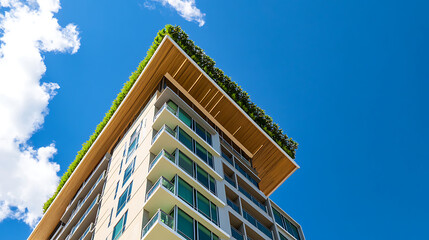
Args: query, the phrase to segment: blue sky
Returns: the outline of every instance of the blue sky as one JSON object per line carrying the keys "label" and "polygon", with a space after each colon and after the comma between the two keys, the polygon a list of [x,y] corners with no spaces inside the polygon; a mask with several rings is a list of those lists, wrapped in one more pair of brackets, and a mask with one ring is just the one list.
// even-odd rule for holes
{"label": "blue sky", "polygon": [[[147,3],[143,0],[109,1],[62,0],[59,12],[54,15],[62,28],[71,23],[77,26],[80,48],[72,41],[51,51],[41,51],[46,69],[40,83],[57,83],[60,87],[48,104],[49,111],[41,128],[24,140],[26,145],[38,149],[55,144],[56,153],[50,161],[60,164],[58,176],[62,175],[78,151],[101,120],[130,74],[144,57],[157,31],[167,24],[180,25],[200,47],[217,62],[219,67],[250,94],[251,98],[273,118],[299,145],[296,160],[301,167],[270,197],[302,225],[306,238],[311,240],[338,239],[429,239],[429,205],[429,176],[426,172],[429,167],[428,139],[429,131],[429,64],[429,1],[368,1],[298,0],[276,1],[219,1],[196,0],[196,6],[204,15],[199,16],[200,22],[184,20],[173,8],[154,2]],[[10,203],[10,213],[0,223],[1,239],[25,239],[32,229],[19,217],[12,216],[18,210]],[[3,185],[15,185],[3,182],[0,187],[0,205],[8,191]],[[15,81],[13,74],[7,79],[0,79],[2,83]],[[0,14],[10,10],[0,5]],[[4,156],[0,156],[2,165],[6,164]],[[56,169],[51,163],[46,169]],[[202,18],[206,23],[200,27]],[[70,54],[77,47],[77,53]]]}

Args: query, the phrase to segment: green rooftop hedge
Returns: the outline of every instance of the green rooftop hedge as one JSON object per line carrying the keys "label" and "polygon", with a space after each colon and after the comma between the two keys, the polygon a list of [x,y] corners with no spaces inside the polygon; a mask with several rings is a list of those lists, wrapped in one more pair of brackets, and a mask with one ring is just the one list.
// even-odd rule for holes
{"label": "green rooftop hedge", "polygon": [[238,86],[235,82],[231,81],[230,77],[226,76],[223,71],[216,67],[213,59],[206,55],[202,49],[197,46],[179,26],[166,25],[163,29],[159,31],[147,53],[146,57],[140,63],[136,71],[132,73],[115,100],[114,100],[110,109],[105,115],[101,123],[98,124],[94,133],[90,136],[89,140],[82,145],[82,149],[78,152],[74,160],[70,165],[68,169],[61,178],[60,182],[54,194],[43,206],[43,213],[47,210],[66,182],[103,129],[106,125],[141,73],[162,41],[165,35],[169,35],[199,66],[234,100],[289,156],[295,159],[295,154],[298,147],[298,144],[286,135],[283,131],[264,111],[251,101],[249,95]]}

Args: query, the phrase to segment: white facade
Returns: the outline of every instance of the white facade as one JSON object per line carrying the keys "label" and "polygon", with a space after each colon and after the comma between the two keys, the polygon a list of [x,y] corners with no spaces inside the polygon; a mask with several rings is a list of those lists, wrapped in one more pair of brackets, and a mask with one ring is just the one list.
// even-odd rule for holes
{"label": "white facade", "polygon": [[[247,160],[223,138],[215,127],[207,122],[169,88],[165,88],[162,92],[156,93],[117,143],[111,155],[107,153],[73,200],[50,239],[85,240],[148,239],[238,239],[274,239],[305,240],[304,236],[299,225],[260,191],[257,185],[259,180],[256,172],[251,166],[251,161]],[[273,208],[277,210],[275,219]]]}

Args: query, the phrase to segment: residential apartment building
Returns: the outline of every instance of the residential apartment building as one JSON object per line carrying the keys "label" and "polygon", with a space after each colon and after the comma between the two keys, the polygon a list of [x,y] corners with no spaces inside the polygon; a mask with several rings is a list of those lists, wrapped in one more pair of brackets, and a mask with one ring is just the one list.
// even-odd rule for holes
{"label": "residential apartment building", "polygon": [[77,167],[28,239],[73,240],[115,240],[120,239],[143,240],[216,240],[220,239],[253,240],[304,240],[305,238],[300,225],[268,197],[299,167],[207,74],[168,36],[166,36],[125,98]]}

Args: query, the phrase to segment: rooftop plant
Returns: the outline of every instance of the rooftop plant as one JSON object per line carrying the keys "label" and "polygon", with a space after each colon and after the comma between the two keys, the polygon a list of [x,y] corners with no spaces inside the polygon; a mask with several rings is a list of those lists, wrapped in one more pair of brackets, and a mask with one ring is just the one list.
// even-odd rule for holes
{"label": "rooftop plant", "polygon": [[193,42],[185,32],[178,26],[166,25],[163,29],[159,31],[148,51],[146,56],[140,63],[136,70],[131,75],[114,101],[110,109],[105,115],[103,119],[97,126],[94,133],[90,136],[89,140],[84,143],[81,150],[77,154],[75,158],[61,178],[60,182],[53,196],[44,203],[43,210],[45,213],[53,201],[96,139],[108,122],[133,85],[137,80],[139,76],[153,55],[165,36],[168,35],[200,66],[240,107],[279,145],[291,158],[295,158],[295,154],[298,147],[298,143],[289,138],[277,124],[273,122],[272,118],[266,115],[264,111],[251,101],[249,95],[239,86],[223,73],[224,72],[215,66],[215,61],[205,54],[205,52]]}

